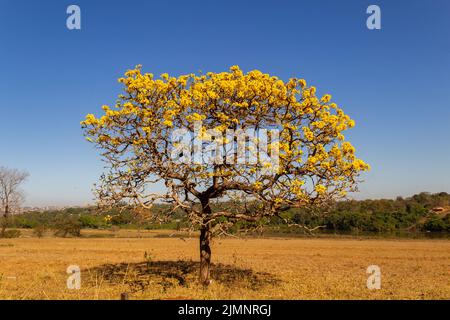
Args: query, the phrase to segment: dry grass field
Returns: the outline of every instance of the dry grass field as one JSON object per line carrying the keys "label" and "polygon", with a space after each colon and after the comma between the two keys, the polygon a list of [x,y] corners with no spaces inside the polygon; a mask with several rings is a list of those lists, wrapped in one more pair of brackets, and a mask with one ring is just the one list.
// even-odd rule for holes
{"label": "dry grass field", "polygon": [[[129,292],[131,299],[450,299],[450,240],[384,240],[332,238],[324,239],[275,238],[257,239],[237,239],[227,238],[215,239],[213,245],[213,282],[206,291],[196,284],[198,252],[198,240],[194,238],[163,237],[169,233],[165,231],[151,231],[140,233],[141,238],[136,237],[136,231],[122,231],[109,238],[87,237],[77,239],[46,237],[38,239],[26,235],[17,239],[0,239],[0,299],[118,299],[121,292]],[[366,285],[366,268],[373,264],[380,266],[382,274],[382,286],[380,290],[367,290]],[[69,290],[66,286],[67,275],[66,270],[69,265],[78,265],[81,269],[81,290]],[[89,232],[84,231],[85,236],[90,236]]]}

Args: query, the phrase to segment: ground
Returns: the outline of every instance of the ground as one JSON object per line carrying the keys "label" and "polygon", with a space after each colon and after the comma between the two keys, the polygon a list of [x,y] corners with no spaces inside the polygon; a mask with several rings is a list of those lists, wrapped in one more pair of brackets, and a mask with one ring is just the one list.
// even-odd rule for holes
{"label": "ground", "polygon": [[[131,299],[450,299],[450,240],[391,240],[344,238],[255,238],[243,239],[225,238],[215,239],[212,247],[213,269],[213,282],[206,291],[197,285],[196,278],[198,270],[198,240],[194,237],[182,237],[169,231],[120,231],[113,234],[97,232],[95,238],[92,231],[83,231],[85,238],[33,238],[25,233],[21,239],[0,239],[0,299],[119,299],[121,292],[128,292]],[[366,270],[369,265],[378,265],[381,269],[381,290],[370,290],[366,288],[367,277]],[[66,284],[68,275],[65,271],[69,265],[78,265],[81,270],[81,290],[68,290]]]}

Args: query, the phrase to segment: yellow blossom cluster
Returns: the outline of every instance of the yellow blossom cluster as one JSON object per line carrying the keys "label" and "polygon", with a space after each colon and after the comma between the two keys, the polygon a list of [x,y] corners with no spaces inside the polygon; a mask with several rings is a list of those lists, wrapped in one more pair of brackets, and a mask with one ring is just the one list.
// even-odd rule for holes
{"label": "yellow blossom cluster", "polygon": [[[237,66],[233,66],[226,72],[182,75],[175,78],[166,73],[156,78],[152,73],[142,73],[140,66],[128,71],[118,81],[124,85],[124,91],[114,107],[103,106],[104,114],[98,118],[89,113],[81,123],[89,139],[105,150],[105,155],[120,154],[141,161],[145,159],[157,168],[148,174],[162,175],[164,171],[160,166],[175,166],[169,150],[175,144],[170,141],[170,130],[182,128],[192,131],[194,122],[201,121],[203,126],[200,135],[205,144],[212,141],[209,129],[222,133],[229,130],[253,128],[276,128],[279,132],[279,138],[269,144],[267,153],[271,153],[275,149],[279,150],[279,163],[276,184],[271,176],[257,180],[258,170],[271,167],[268,162],[253,164],[235,164],[233,169],[219,170],[214,165],[204,166],[201,173],[184,166],[179,169],[184,170],[183,177],[192,177],[196,182],[206,186],[215,178],[219,177],[227,181],[248,181],[245,191],[272,190],[265,197],[289,199],[290,203],[316,196],[324,196],[332,193],[341,195],[355,187],[357,176],[363,171],[369,170],[369,165],[355,156],[355,148],[345,140],[344,131],[355,126],[355,122],[334,103],[330,94],[325,94],[320,98],[316,97],[317,89],[313,86],[308,86],[304,79],[292,78],[286,81],[257,70],[245,73]],[[312,185],[304,182],[307,177],[316,182]],[[231,140],[223,138],[218,140],[226,143]],[[284,178],[293,183],[285,183]]]}

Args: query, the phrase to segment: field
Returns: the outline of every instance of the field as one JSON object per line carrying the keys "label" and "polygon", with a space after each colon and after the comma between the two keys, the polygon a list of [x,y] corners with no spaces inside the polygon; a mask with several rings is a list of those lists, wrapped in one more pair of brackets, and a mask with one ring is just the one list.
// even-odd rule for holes
{"label": "field", "polygon": [[[253,238],[243,239],[225,238],[215,239],[212,247],[214,280],[206,291],[196,284],[198,265],[198,240],[194,237],[181,237],[168,231],[122,231],[111,234],[107,232],[94,234],[84,231],[84,238],[34,238],[26,235],[19,239],[0,239],[0,299],[119,299],[121,292],[128,292],[131,299],[450,299],[450,240],[387,240],[336,238],[315,239],[293,238]],[[382,283],[380,290],[369,290],[366,286],[368,265],[380,266]],[[81,289],[69,290],[66,285],[68,275],[65,271],[69,265],[78,265],[81,269]]]}

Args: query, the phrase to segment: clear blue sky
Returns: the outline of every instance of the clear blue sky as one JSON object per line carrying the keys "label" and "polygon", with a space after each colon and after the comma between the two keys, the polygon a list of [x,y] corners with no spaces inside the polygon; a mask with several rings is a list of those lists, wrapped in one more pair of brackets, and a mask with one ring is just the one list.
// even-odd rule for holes
{"label": "clear blue sky", "polygon": [[[116,80],[127,69],[141,63],[145,72],[179,74],[201,71],[223,71],[236,64],[245,70],[258,69],[286,79],[293,76],[302,77],[319,88],[319,93],[331,93],[335,101],[356,120],[357,126],[346,135],[356,147],[359,156],[371,164],[373,170],[365,176],[357,198],[406,196],[421,191],[450,191],[450,0],[419,1],[210,1],[83,1],[42,1],[0,0],[0,164],[27,170],[31,175],[25,187],[28,205],[72,205],[92,201],[91,187],[101,173],[102,165],[95,149],[83,138],[79,123],[87,113],[99,113],[101,105],[113,103],[120,92],[120,87]],[[371,3],[381,6],[382,29],[370,31],[366,27],[366,9]],[[81,7],[82,29],[70,31],[66,27],[66,7],[74,3]]]}

